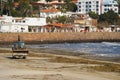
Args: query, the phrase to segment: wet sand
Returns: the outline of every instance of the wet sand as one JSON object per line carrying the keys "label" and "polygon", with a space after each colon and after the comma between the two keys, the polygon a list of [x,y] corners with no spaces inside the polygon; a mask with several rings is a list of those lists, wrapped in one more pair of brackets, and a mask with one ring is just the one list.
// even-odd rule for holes
{"label": "wet sand", "polygon": [[98,54],[87,53],[83,53],[77,52],[66,50],[62,50],[58,49],[60,50],[55,49],[43,48],[36,49],[38,48],[34,49],[31,48],[31,50],[38,53],[38,52],[43,53],[55,54],[60,55],[74,56],[75,56],[84,58],[97,60],[106,61],[116,62],[120,63],[120,55],[116,56],[112,56],[108,55],[107,56]]}
{"label": "wet sand", "polygon": [[[75,56],[69,55],[71,56],[65,55],[61,55],[57,54],[57,52],[53,54],[49,53],[42,52],[36,51],[31,50],[27,58],[28,59],[11,59],[12,52],[9,52],[3,50],[10,50],[11,49],[2,49],[3,51],[0,53],[0,79],[3,80],[120,80],[120,63],[111,62],[105,61],[101,61],[88,59],[77,56]],[[61,53],[65,54],[64,52]]]}

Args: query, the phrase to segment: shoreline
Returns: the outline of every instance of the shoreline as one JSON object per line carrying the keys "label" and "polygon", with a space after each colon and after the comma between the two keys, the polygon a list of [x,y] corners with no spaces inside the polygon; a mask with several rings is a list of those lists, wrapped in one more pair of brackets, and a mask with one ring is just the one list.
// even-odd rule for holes
{"label": "shoreline", "polygon": [[[28,45],[33,44],[33,45],[38,44],[55,44],[68,43],[96,43],[109,42],[120,42],[120,40],[96,40],[98,41],[93,40],[89,40],[85,41],[86,40],[81,41],[77,41],[71,40],[73,41],[67,40],[69,41],[22,41],[24,42]],[[14,45],[12,44],[18,41],[16,41],[12,42],[0,42],[0,45]]]}
{"label": "shoreline", "polygon": [[59,55],[72,56],[80,57],[88,59],[97,60],[105,61],[116,62],[120,63],[120,56],[112,57],[106,56],[100,55],[102,54],[97,54],[85,53],[75,52],[63,50],[49,49],[42,48],[44,49],[40,48],[42,49],[35,49],[31,48],[30,50],[31,50],[37,53],[45,53]]}
{"label": "shoreline", "polygon": [[[120,63],[120,56],[113,57],[105,56],[102,55],[101,57],[101,54],[97,54],[85,53],[75,52],[63,50],[49,49],[42,48],[44,49],[40,48],[42,49],[38,49],[28,48],[29,51],[30,49],[30,53],[44,53],[56,55],[68,56],[72,56],[76,57],[80,58],[79,57],[87,59],[97,60],[102,61],[106,61]],[[0,53],[12,53],[12,52],[11,48],[0,48]]]}

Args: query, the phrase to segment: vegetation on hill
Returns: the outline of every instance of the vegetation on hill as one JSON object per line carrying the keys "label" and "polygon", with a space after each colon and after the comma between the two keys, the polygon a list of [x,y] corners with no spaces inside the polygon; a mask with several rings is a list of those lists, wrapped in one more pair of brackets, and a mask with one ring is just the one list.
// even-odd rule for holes
{"label": "vegetation on hill", "polygon": [[109,10],[109,11],[103,14],[99,15],[94,12],[89,12],[89,16],[93,18],[94,19],[98,19],[98,22],[100,26],[105,25],[105,26],[110,25],[120,25],[120,20],[119,15],[112,10]]}
{"label": "vegetation on hill", "polygon": [[[34,6],[29,3],[34,2],[40,1],[38,0],[7,0],[7,2],[2,1],[4,2],[2,2],[1,14],[3,14],[7,15],[5,14],[17,17],[20,17],[33,16],[33,12],[37,12],[35,13],[39,14],[39,6]],[[66,5],[62,5],[60,8],[60,10],[64,12],[69,11],[73,11],[74,13],[77,9],[77,5],[74,3],[70,1],[72,0],[64,0],[65,4]],[[44,0],[47,2],[51,2],[53,0]],[[19,3],[17,4],[19,5],[15,6],[15,2]],[[62,0],[59,0],[60,3]]]}
{"label": "vegetation on hill", "polygon": [[[11,16],[20,17],[32,16],[32,11],[35,9],[30,3],[34,1],[35,2],[40,0],[7,0],[7,2],[2,1],[4,2],[2,2],[1,14],[5,14],[6,16],[6,14]],[[18,3],[16,6],[15,3]]]}

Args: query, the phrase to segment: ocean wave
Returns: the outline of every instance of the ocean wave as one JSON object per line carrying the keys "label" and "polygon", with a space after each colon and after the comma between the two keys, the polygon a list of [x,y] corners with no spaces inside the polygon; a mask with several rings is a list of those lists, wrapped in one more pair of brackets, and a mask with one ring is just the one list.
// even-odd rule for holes
{"label": "ocean wave", "polygon": [[97,56],[108,57],[120,57],[120,54],[96,54]]}
{"label": "ocean wave", "polygon": [[104,44],[114,46],[120,46],[120,43],[112,42],[101,42]]}

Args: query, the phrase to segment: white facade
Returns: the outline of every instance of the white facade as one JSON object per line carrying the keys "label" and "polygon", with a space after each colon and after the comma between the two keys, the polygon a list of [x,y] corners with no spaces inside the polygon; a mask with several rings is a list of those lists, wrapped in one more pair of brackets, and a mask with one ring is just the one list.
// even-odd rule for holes
{"label": "white facade", "polygon": [[49,17],[53,17],[61,15],[61,12],[40,12],[40,16],[42,17],[46,17],[44,18]]}
{"label": "white facade", "polygon": [[42,27],[40,26],[46,25],[46,18],[33,18],[27,17],[23,18],[19,17],[5,16],[1,16],[3,17],[0,17],[0,32],[29,32],[29,27],[33,26],[31,27],[35,28],[37,26]]}
{"label": "white facade", "polygon": [[118,13],[118,5],[116,1],[114,0],[78,0],[77,7],[78,5],[78,12],[83,13],[81,14],[86,14],[91,11],[96,13],[99,14],[99,15],[104,13],[111,9],[115,12]]}
{"label": "white facade", "polygon": [[41,10],[40,12],[40,16],[46,18],[47,17],[51,17],[62,16],[64,14],[62,12],[56,9],[48,9],[46,10]]}
{"label": "white facade", "polygon": [[102,13],[104,13],[108,11],[108,10],[112,10],[116,13],[118,13],[118,3],[114,0],[103,0],[102,5]]}
{"label": "white facade", "polygon": [[91,11],[96,13],[100,14],[100,7],[101,3],[100,5],[100,0],[78,0],[78,4],[77,2],[78,8],[78,12],[83,13],[81,14],[85,14]]}

